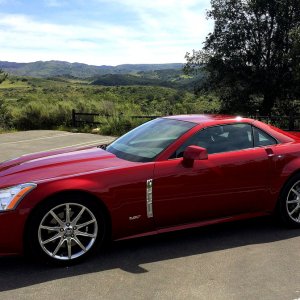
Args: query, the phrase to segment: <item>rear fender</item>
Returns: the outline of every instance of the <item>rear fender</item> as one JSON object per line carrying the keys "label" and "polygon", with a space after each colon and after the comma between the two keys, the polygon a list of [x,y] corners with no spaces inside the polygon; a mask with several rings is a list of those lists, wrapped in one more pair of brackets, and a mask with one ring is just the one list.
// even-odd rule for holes
{"label": "rear fender", "polygon": [[286,159],[279,157],[276,162],[277,166],[275,172],[278,174],[274,174],[273,178],[274,182],[271,185],[271,193],[274,198],[275,202],[274,203],[274,207],[275,207],[278,200],[281,192],[286,183],[296,174],[300,172],[300,159],[299,157],[293,158],[289,161],[287,163]]}

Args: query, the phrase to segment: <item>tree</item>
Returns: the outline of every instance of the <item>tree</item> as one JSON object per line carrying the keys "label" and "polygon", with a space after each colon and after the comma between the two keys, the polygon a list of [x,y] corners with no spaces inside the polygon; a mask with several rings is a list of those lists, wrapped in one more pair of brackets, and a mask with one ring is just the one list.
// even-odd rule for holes
{"label": "tree", "polygon": [[223,110],[246,112],[259,108],[264,115],[270,113],[275,104],[280,107],[282,103],[289,103],[296,99],[300,96],[299,86],[300,42],[300,0],[211,0],[211,9],[207,14],[208,18],[214,19],[214,31],[207,36],[203,49],[186,54],[187,61],[184,69],[186,73],[194,73],[200,70],[205,73],[206,79],[198,90],[212,89],[218,92],[223,104]]}

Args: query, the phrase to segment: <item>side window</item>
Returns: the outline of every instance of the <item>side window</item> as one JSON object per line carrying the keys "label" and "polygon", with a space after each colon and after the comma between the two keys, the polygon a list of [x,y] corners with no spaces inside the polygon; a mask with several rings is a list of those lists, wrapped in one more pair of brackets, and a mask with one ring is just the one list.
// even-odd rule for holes
{"label": "side window", "polygon": [[277,144],[277,142],[275,139],[265,132],[255,127],[253,127],[254,142],[254,146],[257,147],[272,145]]}
{"label": "side window", "polygon": [[227,151],[241,150],[244,149],[253,148],[253,143],[252,126],[248,124],[244,124],[240,124],[228,125],[224,126],[227,136]]}
{"label": "side window", "polygon": [[170,158],[175,158],[182,157],[184,151],[188,146],[193,145],[199,146],[207,149],[209,155],[210,154],[218,153],[251,148],[253,147],[252,129],[250,124],[241,124],[225,125],[210,127],[206,128],[198,132],[191,137],[180,147],[177,150]]}

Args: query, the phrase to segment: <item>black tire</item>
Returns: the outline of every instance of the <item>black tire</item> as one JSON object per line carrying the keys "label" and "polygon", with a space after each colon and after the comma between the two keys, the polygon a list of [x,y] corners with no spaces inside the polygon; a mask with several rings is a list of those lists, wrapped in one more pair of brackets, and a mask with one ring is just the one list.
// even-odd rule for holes
{"label": "black tire", "polygon": [[284,224],[290,227],[295,228],[300,228],[300,174],[296,174],[287,182],[282,190],[279,201],[278,210],[279,217]]}
{"label": "black tire", "polygon": [[[84,195],[74,193],[68,194],[55,195],[55,198],[49,199],[34,211],[29,221],[25,235],[25,245],[27,254],[34,258],[37,258],[47,263],[65,266],[80,262],[98,250],[103,243],[106,232],[106,218],[99,205]],[[68,207],[69,215],[66,212]]]}

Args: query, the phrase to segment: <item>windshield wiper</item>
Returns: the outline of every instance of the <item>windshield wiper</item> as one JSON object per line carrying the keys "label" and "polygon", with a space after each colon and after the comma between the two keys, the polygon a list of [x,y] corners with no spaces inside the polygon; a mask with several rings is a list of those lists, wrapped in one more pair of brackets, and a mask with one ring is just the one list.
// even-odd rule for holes
{"label": "windshield wiper", "polygon": [[109,144],[101,144],[103,145],[98,145],[97,148],[102,148],[100,149],[106,150],[106,149],[108,145]]}

